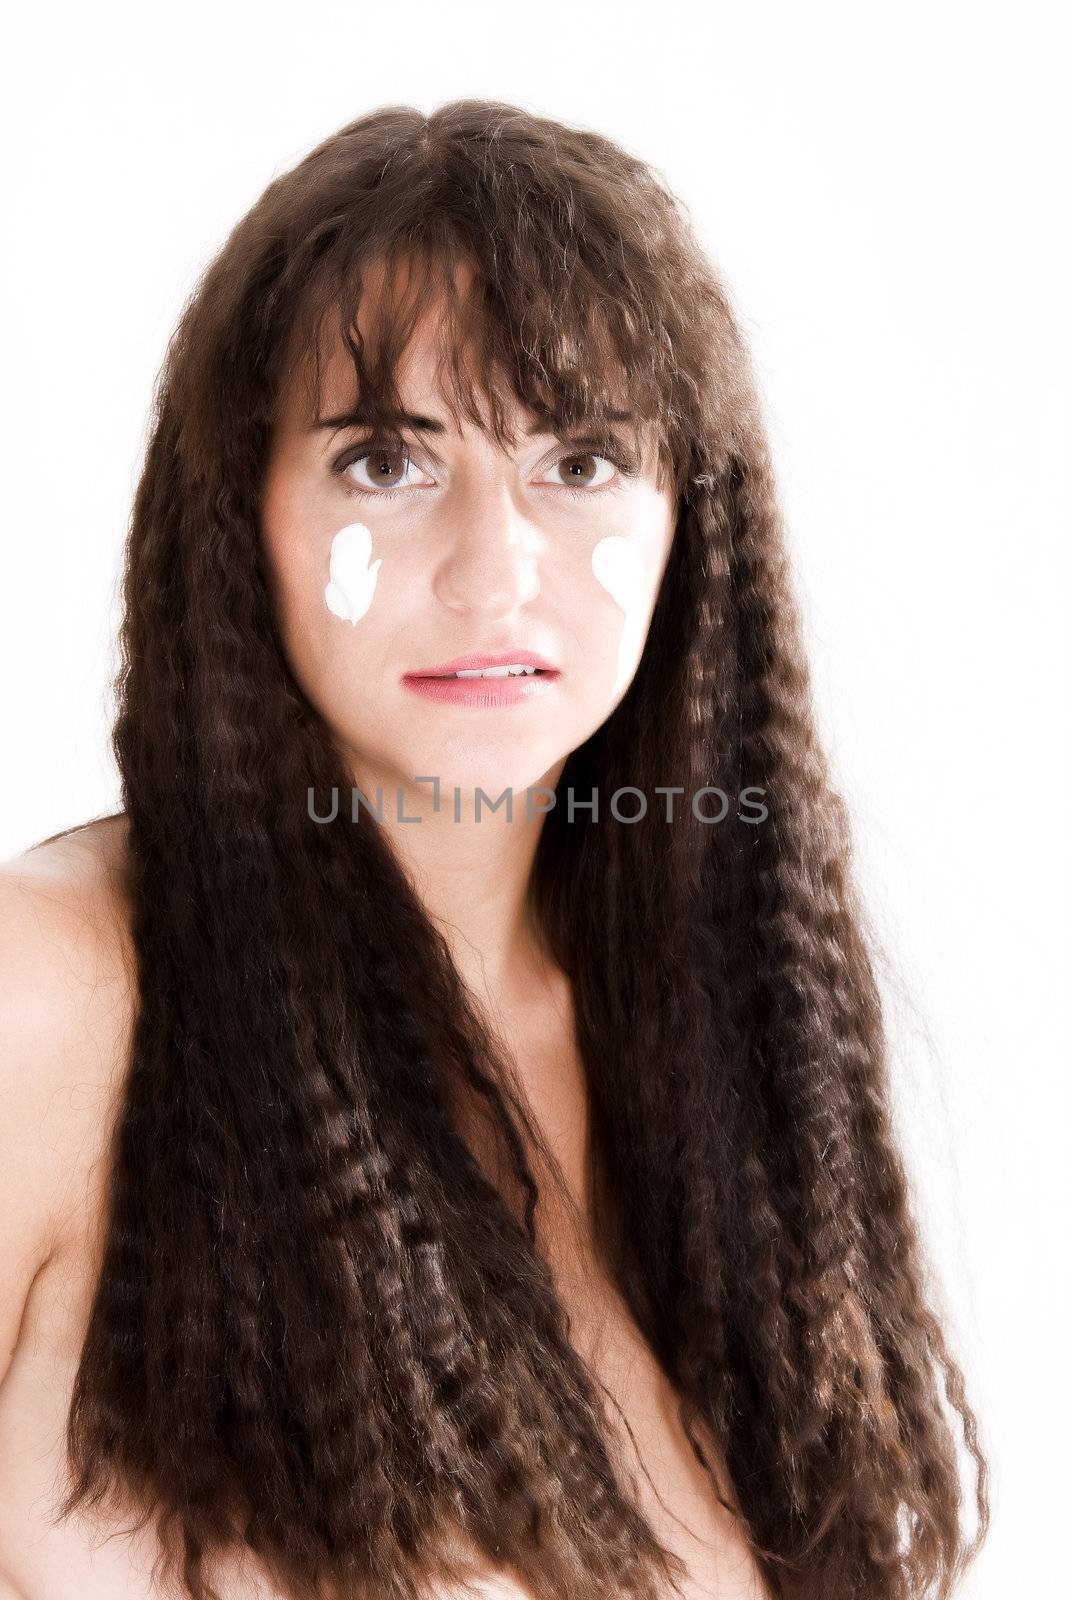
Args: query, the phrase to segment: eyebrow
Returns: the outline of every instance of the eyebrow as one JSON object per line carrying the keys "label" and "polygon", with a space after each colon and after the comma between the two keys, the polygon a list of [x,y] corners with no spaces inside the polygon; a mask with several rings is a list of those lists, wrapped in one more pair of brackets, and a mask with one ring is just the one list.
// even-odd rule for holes
{"label": "eyebrow", "polygon": [[[422,432],[439,435],[448,432],[447,425],[438,419],[404,412],[395,412],[378,419],[386,426],[403,427]],[[318,419],[312,424],[312,431],[327,430],[336,431],[369,423],[372,419],[358,404],[354,409],[334,416]],[[552,414],[545,408],[534,413],[534,426],[526,431],[528,437],[542,430],[543,425],[552,421]],[[612,411],[601,413],[597,420],[612,423],[630,423],[633,419],[631,413]]]}

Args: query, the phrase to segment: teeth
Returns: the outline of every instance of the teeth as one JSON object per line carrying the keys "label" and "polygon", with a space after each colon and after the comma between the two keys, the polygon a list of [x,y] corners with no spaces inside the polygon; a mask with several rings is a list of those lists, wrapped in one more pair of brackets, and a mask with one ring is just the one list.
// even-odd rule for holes
{"label": "teeth", "polygon": [[502,677],[516,675],[532,675],[538,670],[530,666],[516,665],[504,665],[504,666],[481,669],[467,669],[444,675],[448,677],[465,678],[479,678]]}

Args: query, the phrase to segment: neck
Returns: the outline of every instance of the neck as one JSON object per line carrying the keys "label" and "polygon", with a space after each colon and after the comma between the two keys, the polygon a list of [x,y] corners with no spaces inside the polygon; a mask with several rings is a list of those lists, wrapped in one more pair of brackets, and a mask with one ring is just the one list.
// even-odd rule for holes
{"label": "neck", "polygon": [[[523,1011],[551,978],[552,965],[543,947],[529,909],[529,892],[534,859],[544,822],[545,793],[537,796],[539,809],[529,816],[524,788],[514,790],[510,819],[504,806],[493,812],[483,798],[500,792],[487,785],[476,809],[474,790],[449,790],[378,774],[361,762],[355,780],[368,802],[377,807],[379,787],[382,799],[380,825],[427,913],[447,943],[456,968],[473,997],[497,1019]],[[562,761],[536,781],[537,789],[554,792],[563,766]]]}

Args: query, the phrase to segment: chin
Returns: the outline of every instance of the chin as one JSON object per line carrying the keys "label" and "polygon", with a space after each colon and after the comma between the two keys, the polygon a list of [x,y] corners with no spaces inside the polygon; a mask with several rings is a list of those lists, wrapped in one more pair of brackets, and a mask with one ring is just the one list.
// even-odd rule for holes
{"label": "chin", "polygon": [[[486,823],[507,816],[507,793],[511,792],[511,815],[515,821],[526,820],[527,790],[544,786],[544,777],[561,769],[566,754],[555,748],[538,753],[527,746],[516,748],[510,747],[425,750],[420,756],[397,765],[396,770],[408,774],[384,792],[385,808],[395,816],[396,793],[401,784],[404,791],[404,815],[431,814],[434,791],[432,780],[437,779],[440,814],[455,817],[456,791],[459,795],[459,822],[474,822],[477,791],[481,818]],[[530,804],[543,808],[549,797],[535,794]],[[503,796],[503,802],[493,811],[488,804]]]}
{"label": "chin", "polygon": [[[459,821],[474,822],[476,797],[482,820],[487,823],[495,817],[506,817],[508,813],[507,796],[511,795],[511,816],[516,821],[526,821],[527,790],[548,787],[542,783],[547,767],[541,764],[487,762],[480,764],[444,765],[439,772],[429,768],[431,775],[439,777],[441,810],[450,816],[454,815],[457,792],[461,809]],[[544,793],[531,796],[531,806],[544,810],[550,798]],[[431,785],[422,785],[426,804],[432,800]]]}

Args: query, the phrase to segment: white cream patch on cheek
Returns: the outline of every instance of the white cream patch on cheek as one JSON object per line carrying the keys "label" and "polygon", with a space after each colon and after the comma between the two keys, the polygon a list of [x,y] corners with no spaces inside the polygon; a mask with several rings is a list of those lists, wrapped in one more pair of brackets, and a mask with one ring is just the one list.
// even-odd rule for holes
{"label": "white cream patch on cheek", "polygon": [[326,605],[333,614],[354,624],[362,618],[368,609],[374,594],[381,557],[371,563],[371,532],[363,523],[353,523],[342,528],[334,536],[331,544],[328,582],[324,592]]}
{"label": "white cream patch on cheek", "polygon": [[641,560],[632,542],[621,535],[610,535],[600,540],[592,551],[592,569],[595,577],[623,612],[623,626],[618,645],[616,675],[612,690],[613,696],[617,693],[624,679],[636,666],[640,647],[642,574]]}

